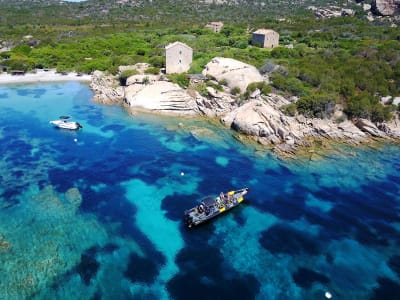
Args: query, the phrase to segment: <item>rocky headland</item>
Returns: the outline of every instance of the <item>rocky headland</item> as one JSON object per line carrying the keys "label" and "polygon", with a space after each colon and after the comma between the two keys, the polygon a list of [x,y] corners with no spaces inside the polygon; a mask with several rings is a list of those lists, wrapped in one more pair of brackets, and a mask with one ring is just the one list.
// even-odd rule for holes
{"label": "rocky headland", "polygon": [[[352,145],[364,144],[379,139],[400,139],[400,122],[397,117],[390,122],[380,123],[374,123],[366,119],[349,120],[338,105],[330,119],[307,118],[299,114],[292,116],[285,114],[282,108],[296,101],[296,97],[287,98],[274,93],[264,93],[258,89],[252,90],[246,100],[231,93],[235,89],[244,93],[250,84],[256,82],[263,82],[268,83],[268,76],[260,74],[256,67],[228,58],[215,57],[205,67],[202,75],[191,76],[190,86],[183,88],[172,82],[164,75],[149,75],[144,73],[143,64],[129,67],[136,70],[138,74],[133,75],[126,80],[126,86],[120,86],[118,76],[112,76],[96,70],[93,76],[91,87],[94,92],[94,100],[106,104],[120,104],[133,113],[143,111],[178,116],[204,116],[213,119],[217,118],[223,125],[264,146],[271,148],[280,156],[289,157],[296,155],[300,150],[311,149],[315,141],[339,142]],[[203,87],[199,93],[199,86]]]}

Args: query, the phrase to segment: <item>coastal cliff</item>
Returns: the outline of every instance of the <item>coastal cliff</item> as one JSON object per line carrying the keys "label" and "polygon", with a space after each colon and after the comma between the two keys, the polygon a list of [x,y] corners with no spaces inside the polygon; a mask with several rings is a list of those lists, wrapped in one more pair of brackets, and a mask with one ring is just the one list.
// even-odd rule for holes
{"label": "coastal cliff", "polygon": [[[295,102],[296,98],[288,99],[280,95],[270,92],[264,94],[261,90],[256,89],[247,95],[247,100],[232,94],[232,89],[237,88],[244,92],[253,81],[268,83],[268,76],[263,76],[254,67],[232,59],[215,58],[204,68],[202,80],[212,82],[208,86],[194,79],[188,87],[183,88],[172,82],[165,75],[149,75],[142,72],[131,76],[126,81],[126,86],[119,86],[117,77],[97,71],[94,73],[91,86],[94,92],[94,100],[106,104],[120,104],[132,112],[144,110],[149,112],[180,116],[204,116],[214,118],[218,118],[223,125],[248,137],[263,145],[271,147],[277,153],[284,156],[296,154],[299,148],[311,147],[312,141],[318,140],[337,141],[353,145],[365,143],[377,138],[394,139],[400,139],[400,121],[396,118],[389,122],[379,123],[374,123],[366,119],[357,118],[349,121],[339,106],[335,108],[334,116],[325,119],[309,118],[297,113],[292,116],[285,113],[283,108]],[[223,83],[219,91],[211,87]],[[199,85],[204,85],[199,93]]]}

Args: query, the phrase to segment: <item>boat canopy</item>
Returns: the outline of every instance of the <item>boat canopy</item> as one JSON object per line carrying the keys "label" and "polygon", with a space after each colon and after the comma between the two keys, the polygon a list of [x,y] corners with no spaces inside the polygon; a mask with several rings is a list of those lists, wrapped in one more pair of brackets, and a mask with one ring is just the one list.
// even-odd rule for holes
{"label": "boat canopy", "polygon": [[206,198],[202,200],[202,204],[204,204],[206,206],[212,206],[215,202],[215,198],[209,197]]}
{"label": "boat canopy", "polygon": [[63,116],[65,115],[58,117],[63,120],[65,120],[71,118],[70,116]]}

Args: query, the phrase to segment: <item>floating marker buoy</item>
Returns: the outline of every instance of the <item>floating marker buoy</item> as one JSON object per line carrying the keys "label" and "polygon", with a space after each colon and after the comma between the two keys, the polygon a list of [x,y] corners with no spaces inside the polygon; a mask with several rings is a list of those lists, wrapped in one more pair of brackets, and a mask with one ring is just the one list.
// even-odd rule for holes
{"label": "floating marker buoy", "polygon": [[185,175],[184,172],[181,172],[180,175],[183,176]]}
{"label": "floating marker buoy", "polygon": [[74,142],[76,143],[78,141],[75,137]]}
{"label": "floating marker buoy", "polygon": [[332,298],[332,294],[329,292],[325,292],[325,296],[327,299],[331,299]]}

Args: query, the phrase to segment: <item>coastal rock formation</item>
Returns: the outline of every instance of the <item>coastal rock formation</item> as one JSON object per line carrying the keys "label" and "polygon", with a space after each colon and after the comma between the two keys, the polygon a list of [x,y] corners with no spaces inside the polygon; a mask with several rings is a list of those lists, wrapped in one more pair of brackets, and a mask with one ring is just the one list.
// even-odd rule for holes
{"label": "coastal rock formation", "polygon": [[[333,140],[342,141],[349,144],[357,144],[368,141],[372,138],[400,138],[400,121],[396,119],[388,123],[375,124],[368,120],[362,119],[350,121],[346,119],[341,107],[337,107],[332,119],[309,119],[302,115],[290,116],[284,114],[281,108],[297,101],[296,96],[289,99],[273,94],[263,95],[259,89],[254,90],[244,104],[239,98],[231,94],[231,89],[239,86],[243,92],[248,84],[265,80],[255,67],[243,63],[232,59],[217,57],[207,64],[203,72],[204,76],[213,77],[216,81],[205,78],[198,80],[185,89],[170,81],[162,75],[137,74],[129,77],[126,81],[127,86],[121,87],[116,87],[117,78],[99,72],[95,72],[92,86],[98,100],[104,103],[121,103],[132,111],[141,110],[173,115],[219,117],[222,123],[228,127],[248,136],[263,145],[272,146],[275,151],[284,154],[294,154],[299,147],[309,147],[313,140]],[[222,88],[213,88],[219,85],[218,81],[225,81]],[[78,207],[80,198],[72,197],[77,199]],[[339,119],[346,121],[334,122]]]}
{"label": "coastal rock formation", "polygon": [[208,89],[209,97],[203,97],[196,92],[195,91],[196,97],[196,101],[198,108],[199,113],[206,116],[211,117],[216,117],[224,115],[232,110],[237,107],[236,101],[230,94],[222,92],[218,92],[214,90]]}
{"label": "coastal rock formation", "polygon": [[99,71],[95,71],[93,74],[92,79],[90,86],[94,93],[93,100],[100,103],[107,104],[121,104],[124,97],[124,89],[120,86],[118,81],[115,76]]}
{"label": "coastal rock formation", "polygon": [[355,11],[351,9],[347,8],[342,8],[337,6],[319,7],[314,6],[310,6],[306,9],[313,11],[315,17],[318,18],[331,18],[345,16],[353,16],[355,13]]}
{"label": "coastal rock formation", "polygon": [[160,77],[159,75],[137,74],[139,75],[134,75],[127,78],[126,85],[128,86],[134,84],[138,84],[153,83],[156,81],[158,81]]}
{"label": "coastal rock formation", "polygon": [[374,137],[385,137],[386,135],[383,131],[379,130],[371,121],[364,119],[358,119],[357,121],[356,119],[355,125],[361,130],[369,134]]}
{"label": "coastal rock formation", "polygon": [[275,150],[279,152],[295,152],[296,147],[306,145],[307,138],[345,140],[355,144],[362,142],[369,137],[351,122],[347,121],[337,124],[331,120],[313,119],[308,119],[302,116],[291,117],[283,114],[278,107],[288,101],[281,96],[270,94],[264,101],[259,99],[250,101],[229,113],[221,119],[222,123],[231,128],[237,131],[253,137],[258,142],[265,145],[273,145]]}
{"label": "coastal rock formation", "polygon": [[211,60],[205,67],[203,71],[203,75],[210,76],[214,78],[218,81],[226,81],[228,86],[232,89],[236,87],[240,88],[241,92],[244,92],[250,83],[264,81],[265,79],[254,66],[229,58],[216,57]]}
{"label": "coastal rock formation", "polygon": [[126,87],[125,92],[125,102],[128,107],[148,110],[163,113],[181,115],[194,115],[198,114],[198,108],[196,104],[196,99],[191,96],[183,89],[178,86],[178,85],[171,82],[163,81],[158,81],[148,84],[136,84]]}
{"label": "coastal rock formation", "polygon": [[376,14],[384,16],[391,16],[395,14],[399,14],[400,12],[400,0],[373,0],[372,3],[372,11]]}

